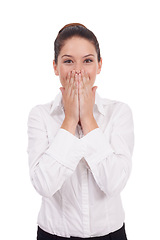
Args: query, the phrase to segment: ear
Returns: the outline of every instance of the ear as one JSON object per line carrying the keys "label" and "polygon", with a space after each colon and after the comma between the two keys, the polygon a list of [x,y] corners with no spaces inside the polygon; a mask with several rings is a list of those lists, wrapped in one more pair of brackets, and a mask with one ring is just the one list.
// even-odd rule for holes
{"label": "ear", "polygon": [[102,65],[102,57],[98,63],[98,67],[97,72],[98,75],[101,71]]}
{"label": "ear", "polygon": [[57,67],[57,63],[56,65],[55,60],[53,60],[53,65],[54,71],[56,76],[59,76],[59,72]]}

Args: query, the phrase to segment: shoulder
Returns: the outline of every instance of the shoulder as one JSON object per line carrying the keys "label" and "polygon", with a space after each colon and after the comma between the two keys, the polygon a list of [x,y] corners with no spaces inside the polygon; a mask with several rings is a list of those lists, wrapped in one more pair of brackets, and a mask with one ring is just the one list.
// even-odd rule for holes
{"label": "shoulder", "polygon": [[29,112],[29,118],[35,116],[43,117],[45,115],[50,113],[50,110],[54,101],[53,100],[47,103],[42,104],[38,104],[32,107]]}
{"label": "shoulder", "polygon": [[121,101],[109,99],[107,98],[101,97],[101,102],[105,110],[111,110],[109,111],[118,113],[125,112],[132,112],[131,108],[130,107],[127,103]]}

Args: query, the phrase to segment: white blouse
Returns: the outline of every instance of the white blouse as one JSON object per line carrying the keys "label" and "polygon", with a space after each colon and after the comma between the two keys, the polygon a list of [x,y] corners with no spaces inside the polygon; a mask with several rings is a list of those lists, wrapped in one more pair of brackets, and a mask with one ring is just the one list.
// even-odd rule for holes
{"label": "white blouse", "polygon": [[93,113],[95,119],[99,127],[93,130],[84,136],[80,125],[78,123],[75,136],[66,130],[61,128],[65,116],[62,101],[62,93],[57,94],[55,100],[49,103],[33,107],[29,113],[28,124],[28,151],[30,175],[33,186],[42,197],[42,203],[38,218],[37,224],[46,232],[60,236],[66,237],[75,236],[84,238],[89,237],[102,236],[108,234],[121,228],[125,219],[123,207],[121,201],[120,193],[126,184],[130,174],[132,162],[131,161],[134,143],[134,134],[132,114],[130,108],[124,103],[116,101],[112,101],[102,97],[96,92]]}

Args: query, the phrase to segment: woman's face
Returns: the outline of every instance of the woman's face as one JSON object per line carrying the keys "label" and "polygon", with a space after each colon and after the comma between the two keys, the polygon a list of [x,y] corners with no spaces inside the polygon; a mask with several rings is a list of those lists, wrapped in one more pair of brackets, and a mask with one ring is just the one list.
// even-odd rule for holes
{"label": "woman's face", "polygon": [[80,73],[82,69],[83,70],[88,74],[90,81],[91,87],[92,87],[95,81],[96,77],[96,75],[100,73],[102,64],[102,59],[99,63],[98,61],[97,54],[95,47],[89,40],[79,37],[75,36],[65,41],[65,43],[61,50],[59,55],[57,64],[56,65],[54,60],[53,63],[55,74],[59,76],[62,86],[65,87],[65,81],[67,77],[67,74],[72,71],[75,70],[76,73]]}

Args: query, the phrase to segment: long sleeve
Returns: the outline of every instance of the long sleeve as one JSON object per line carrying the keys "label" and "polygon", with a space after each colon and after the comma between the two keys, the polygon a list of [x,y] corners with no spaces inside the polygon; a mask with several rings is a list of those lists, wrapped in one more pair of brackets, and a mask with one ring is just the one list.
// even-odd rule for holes
{"label": "long sleeve", "polygon": [[134,144],[134,140],[133,123],[132,114],[130,108],[125,104],[121,104],[117,109],[111,118],[110,122],[104,131],[104,133],[99,127],[90,132],[82,138],[84,149],[85,147],[85,155],[84,157],[89,166],[90,170],[94,177],[96,182],[102,191],[109,197],[111,197],[121,192],[125,185],[129,177],[131,171],[132,161],[132,155]]}
{"label": "long sleeve", "polygon": [[69,178],[74,171],[80,159],[82,158],[80,148],[80,140],[73,135],[67,131],[63,129],[58,129],[50,145],[49,143],[46,126],[40,108],[37,106],[30,111],[28,119],[28,148],[27,150],[29,159],[29,163],[30,175],[32,183],[35,188],[42,196],[49,197],[53,196],[61,187],[68,177]]}
{"label": "long sleeve", "polygon": [[42,197],[42,204],[38,215],[37,224],[46,232],[60,236],[70,238],[71,236],[83,238],[103,236],[115,231],[121,227],[125,220],[125,216],[120,194],[128,179],[131,171],[132,161],[132,155],[134,143],[134,134],[132,114],[130,108],[126,104],[113,100],[101,98],[96,91],[95,104],[93,110],[94,117],[97,123],[96,128],[84,136],[83,127],[78,124],[74,135],[61,127],[65,117],[65,113],[62,102],[62,96],[61,91],[52,102],[39,105],[31,109],[28,118],[28,158],[31,181],[35,189]]}

